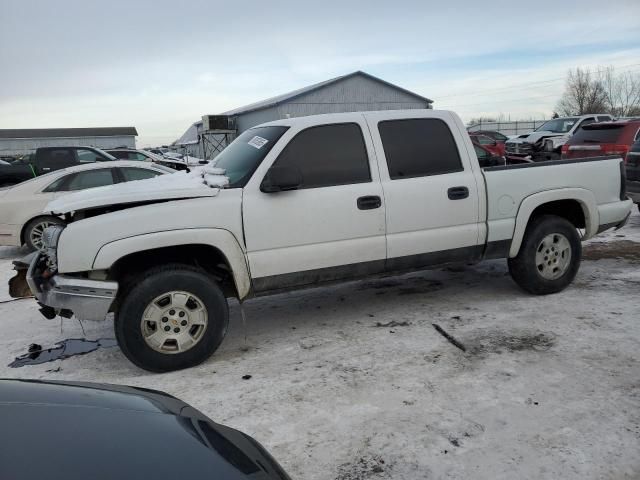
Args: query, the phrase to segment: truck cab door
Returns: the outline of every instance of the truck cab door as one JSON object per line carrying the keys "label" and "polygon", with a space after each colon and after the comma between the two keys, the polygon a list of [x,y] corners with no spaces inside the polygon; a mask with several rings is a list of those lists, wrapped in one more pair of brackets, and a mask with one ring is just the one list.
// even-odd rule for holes
{"label": "truck cab door", "polygon": [[49,173],[49,172],[73,166],[78,164],[74,150],[69,148],[53,148],[43,148],[38,150],[35,156],[34,169],[38,175]]}
{"label": "truck cab door", "polygon": [[[384,270],[386,254],[385,225],[385,204],[372,142],[366,123],[361,113],[342,118],[340,123],[314,125],[312,119],[307,123],[298,124],[285,133],[246,185],[243,192],[243,217],[248,257],[254,288],[257,292],[304,285],[311,285],[319,282],[357,277]],[[289,184],[285,191],[272,188],[271,179],[284,172],[291,179],[291,171],[298,175],[298,180],[278,180]]]}
{"label": "truck cab door", "polygon": [[392,271],[415,268],[454,261],[472,261],[480,258],[484,247],[484,204],[482,176],[477,162],[472,163],[467,147],[472,142],[465,140],[456,119],[449,112],[431,112],[427,114],[417,112],[397,112],[366,113],[379,161],[381,180],[386,202],[387,246],[387,269]]}

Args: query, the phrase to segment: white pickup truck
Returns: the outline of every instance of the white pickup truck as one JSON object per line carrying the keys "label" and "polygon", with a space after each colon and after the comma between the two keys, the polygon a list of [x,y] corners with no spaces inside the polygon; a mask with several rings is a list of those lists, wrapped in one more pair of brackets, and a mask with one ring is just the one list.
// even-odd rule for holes
{"label": "white pickup truck", "polygon": [[558,293],[574,279],[580,264],[581,241],[609,228],[623,226],[633,205],[626,197],[621,158],[597,158],[494,167],[482,171],[464,125],[453,112],[428,110],[411,110],[321,115],[275,121],[245,131],[217,157],[216,164],[197,171],[76,193],[50,203],[46,210],[65,217],[69,225],[48,228],[44,237],[45,249],[31,260],[25,280],[48,316],[73,314],[82,319],[103,320],[109,312],[115,312],[115,333],[122,351],[134,364],[151,371],[168,371],[194,366],[212,355],[224,338],[228,323],[227,296],[244,300],[252,296],[378,274],[420,269],[450,262],[472,262],[493,258],[507,258],[512,278],[527,292],[538,294]]}

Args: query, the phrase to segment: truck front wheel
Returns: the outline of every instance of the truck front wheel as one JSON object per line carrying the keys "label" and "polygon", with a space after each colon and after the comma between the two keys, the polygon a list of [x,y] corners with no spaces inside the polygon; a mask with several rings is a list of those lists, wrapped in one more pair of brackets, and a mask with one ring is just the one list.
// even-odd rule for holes
{"label": "truck front wheel", "polygon": [[571,283],[578,271],[581,258],[581,242],[576,228],[566,219],[552,215],[543,215],[533,219],[527,227],[521,248],[517,256],[508,260],[509,271],[515,282],[527,292],[539,295],[555,293],[561,291]]}
{"label": "truck front wheel", "polygon": [[222,291],[215,280],[204,271],[185,265],[169,265],[164,267],[151,269],[138,279],[121,301],[115,317],[115,331],[119,346],[126,357],[137,366],[152,372],[165,372],[187,368],[200,364],[211,356],[221,344],[228,328],[228,305]]}

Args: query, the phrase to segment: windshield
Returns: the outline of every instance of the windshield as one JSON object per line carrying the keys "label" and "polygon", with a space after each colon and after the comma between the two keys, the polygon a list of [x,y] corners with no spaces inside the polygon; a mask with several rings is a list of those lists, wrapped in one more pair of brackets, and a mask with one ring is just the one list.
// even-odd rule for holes
{"label": "windshield", "polygon": [[216,167],[225,169],[225,174],[229,179],[229,188],[241,188],[246,184],[251,176],[271,149],[289,127],[284,126],[268,126],[253,128],[244,132],[228,146],[216,157],[214,162]]}
{"label": "windshield", "polygon": [[571,117],[569,118],[562,118],[551,120],[545,123],[540,127],[535,130],[537,131],[549,131],[555,133],[568,133],[571,129],[579,119],[576,117]]}

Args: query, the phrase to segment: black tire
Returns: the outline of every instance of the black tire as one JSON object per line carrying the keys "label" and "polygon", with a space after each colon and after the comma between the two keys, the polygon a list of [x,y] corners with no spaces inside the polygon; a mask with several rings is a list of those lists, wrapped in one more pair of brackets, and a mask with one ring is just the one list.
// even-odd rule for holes
{"label": "black tire", "polygon": [[[213,277],[197,268],[180,264],[174,264],[151,269],[137,279],[119,302],[115,317],[115,332],[118,343],[125,356],[138,367],[153,372],[165,372],[189,368],[204,362],[217,350],[226,334],[228,326],[228,305],[221,289]],[[207,313],[208,321],[203,333],[195,345],[180,353],[163,353],[152,348],[145,340],[143,333],[142,320],[145,309],[158,297],[170,291],[180,291],[189,293],[200,299]]]}
{"label": "black tire", "polygon": [[34,241],[33,234],[35,230],[40,228],[43,224],[47,224],[48,226],[55,225],[65,225],[65,222],[61,219],[57,217],[51,216],[41,216],[30,220],[24,228],[23,233],[23,242],[31,252],[39,249],[39,246],[36,244],[37,240]]}
{"label": "black tire", "polygon": [[[527,227],[519,253],[516,257],[508,259],[509,271],[513,279],[523,290],[536,295],[542,295],[560,292],[572,282],[578,272],[580,264],[582,247],[579,235],[574,225],[564,218],[553,215],[543,215],[532,219]],[[571,251],[571,256],[565,271],[557,278],[553,279],[545,278],[536,264],[536,253],[543,239],[552,234],[561,234],[568,240]]]}

